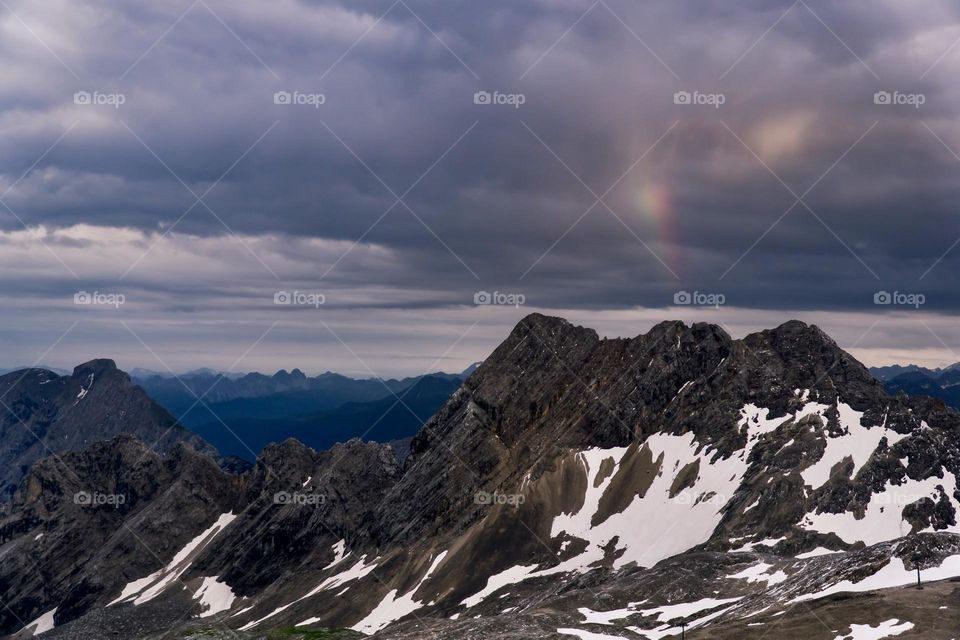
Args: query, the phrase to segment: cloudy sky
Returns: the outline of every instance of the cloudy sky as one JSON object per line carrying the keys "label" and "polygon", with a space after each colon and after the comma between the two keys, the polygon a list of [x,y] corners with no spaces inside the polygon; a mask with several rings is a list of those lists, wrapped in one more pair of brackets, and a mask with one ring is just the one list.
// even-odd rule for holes
{"label": "cloudy sky", "polygon": [[180,371],[202,366],[243,371],[298,367],[312,373],[330,369],[358,375],[396,375],[459,369],[487,354],[523,315],[533,310],[562,315],[612,336],[636,335],[663,319],[718,322],[736,337],[796,317],[817,323],[869,365],[908,361],[937,365],[960,360],[956,274],[960,265],[960,84],[960,5],[942,0],[637,2],[624,0],[426,1],[201,0],[176,2],[0,0],[0,287],[3,366],[43,363],[67,367],[96,356],[114,357],[121,366]]}

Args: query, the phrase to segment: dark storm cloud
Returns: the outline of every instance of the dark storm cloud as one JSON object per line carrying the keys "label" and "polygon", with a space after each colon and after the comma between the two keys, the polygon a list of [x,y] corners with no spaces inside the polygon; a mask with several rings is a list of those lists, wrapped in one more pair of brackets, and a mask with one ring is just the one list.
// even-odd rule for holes
{"label": "dark storm cloud", "polygon": [[[12,212],[0,207],[5,249],[34,238],[17,232],[41,227],[47,243],[16,260],[62,259],[75,274],[56,263],[19,273],[4,295],[66,295],[80,286],[131,287],[154,313],[200,314],[214,297],[222,309],[247,310],[274,287],[299,285],[340,292],[342,308],[443,309],[469,303],[477,289],[522,291],[541,308],[593,310],[671,306],[677,290],[720,291],[735,307],[778,310],[872,310],[877,290],[922,291],[932,311],[960,308],[952,277],[960,261],[956,205],[960,183],[957,71],[960,12],[953,3],[703,2],[421,2],[190,2],[160,4],[43,0],[11,3],[0,14],[0,194]],[[113,252],[84,232],[45,236],[78,225],[146,234],[117,237]],[[476,91],[523,94],[522,106],[473,104]],[[120,107],[73,104],[75,91],[123,95]],[[273,104],[277,91],[324,94],[320,106]],[[677,91],[723,94],[722,106],[674,104]],[[877,91],[923,94],[922,106],[874,104]],[[206,252],[202,270],[184,273],[182,256],[193,249]],[[229,277],[241,271],[246,279],[228,286]]]}

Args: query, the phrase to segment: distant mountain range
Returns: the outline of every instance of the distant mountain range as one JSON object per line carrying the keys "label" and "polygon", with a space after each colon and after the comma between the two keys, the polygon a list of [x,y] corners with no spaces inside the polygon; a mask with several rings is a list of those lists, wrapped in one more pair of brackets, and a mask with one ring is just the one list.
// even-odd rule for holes
{"label": "distant mountain range", "polygon": [[329,372],[310,378],[298,369],[280,371],[272,375],[253,373],[235,376],[204,369],[175,377],[152,374],[135,380],[151,397],[179,418],[180,422],[200,435],[225,455],[233,455],[252,461],[266,444],[294,438],[319,451],[355,437],[380,442],[409,439],[478,366],[473,365],[460,374],[437,373],[401,379],[355,379]]}
{"label": "distant mountain range", "polygon": [[932,369],[912,364],[906,365],[894,365],[869,368],[870,373],[878,380],[885,382],[904,374],[911,373],[921,373],[931,378],[935,378],[945,373],[952,371],[960,370],[960,363],[956,363],[946,367]]}
{"label": "distant mountain range", "polygon": [[[266,444],[293,438],[318,451],[328,449],[338,442],[346,442],[353,438],[385,443],[410,439],[463,382],[461,378],[432,375],[421,377],[386,396],[374,400],[345,402],[336,407],[290,414],[290,406],[305,407],[314,399],[303,392],[296,394],[276,394],[262,398],[250,398],[214,405],[213,412],[220,414],[220,418],[190,427],[225,455],[233,455],[252,461]],[[249,417],[243,417],[240,407],[250,407]],[[301,400],[284,407],[284,403],[289,400]]]}
{"label": "distant mountain range", "polygon": [[887,391],[892,394],[905,393],[909,395],[925,395],[941,399],[948,405],[954,408],[960,408],[960,365],[954,365],[941,369],[930,369],[910,365],[905,367],[885,367],[887,373],[897,373],[890,377],[882,378],[874,373],[883,383]]}
{"label": "distant mountain range", "polygon": [[[165,376],[154,373],[132,377],[149,395],[179,418],[184,425],[191,426],[213,421],[217,418],[252,417],[264,418],[309,413],[333,408],[347,402],[366,402],[403,392],[423,377],[419,376],[400,379],[354,379],[330,371],[311,378],[298,369],[281,370],[272,375],[257,373],[247,373],[240,376],[204,369],[177,376]],[[463,380],[476,368],[476,364],[464,372],[455,374],[435,373],[428,375],[451,380]]]}

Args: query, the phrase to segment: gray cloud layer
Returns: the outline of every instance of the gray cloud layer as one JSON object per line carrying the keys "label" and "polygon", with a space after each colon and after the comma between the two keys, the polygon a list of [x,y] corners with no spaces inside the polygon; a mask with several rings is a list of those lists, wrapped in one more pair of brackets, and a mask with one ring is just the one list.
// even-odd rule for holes
{"label": "gray cloud layer", "polygon": [[[58,345],[62,358],[121,353],[134,363],[157,367],[139,344],[112,343],[112,334],[142,327],[180,367],[232,360],[276,319],[286,345],[314,339],[292,327],[309,327],[338,349],[314,310],[274,309],[269,303],[275,290],[323,291],[325,322],[385,371],[411,371],[442,353],[477,318],[490,330],[452,365],[483,354],[518,315],[473,308],[476,290],[519,292],[536,308],[624,321],[620,333],[692,310],[671,309],[677,290],[723,293],[736,327],[798,314],[834,319],[852,344],[864,317],[879,317],[899,329],[863,339],[877,357],[911,350],[953,344],[943,316],[960,307],[953,279],[960,257],[956,204],[960,182],[957,71],[960,60],[960,11],[954,3],[700,2],[696,3],[547,0],[532,2],[188,2],[151,6],[119,0],[80,5],[62,0],[11,3],[0,14],[0,230],[0,259],[6,266],[0,295],[18,310],[3,322],[16,360],[34,358],[76,319],[87,333],[74,350]],[[76,290],[125,292],[129,303],[112,316],[71,305]],[[879,290],[924,294],[924,313],[872,304]],[[477,91],[523,94],[523,105],[474,104]],[[277,92],[324,94],[323,105],[273,103]],[[675,92],[722,95],[723,105],[675,104]],[[279,344],[261,366],[302,364]],[[108,101],[119,93],[122,106],[74,104],[77,91]],[[876,91],[906,100],[922,95],[922,106],[875,103]],[[428,338],[395,346],[416,325]],[[207,327],[233,326],[211,347]],[[177,354],[177,342],[209,346]]]}

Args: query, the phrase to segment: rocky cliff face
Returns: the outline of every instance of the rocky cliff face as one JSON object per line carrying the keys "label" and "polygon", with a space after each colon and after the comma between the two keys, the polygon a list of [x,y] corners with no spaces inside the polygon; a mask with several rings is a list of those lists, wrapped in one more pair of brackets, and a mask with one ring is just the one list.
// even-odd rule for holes
{"label": "rocky cliff face", "polygon": [[116,596],[129,580],[152,573],[161,557],[166,561],[214,520],[236,504],[239,490],[236,480],[223,473],[212,459],[181,443],[163,457],[131,436],[123,435],[83,450],[43,459],[34,466],[9,505],[8,514],[0,522],[0,593],[9,606],[0,611],[0,625],[8,630],[44,611],[47,602],[55,602],[59,615],[66,619],[80,615],[96,603],[103,604]]}
{"label": "rocky cliff face", "polygon": [[[320,454],[291,441],[266,449],[251,472],[235,477],[179,448],[165,458],[146,452],[159,486],[124,508],[98,515],[112,540],[128,525],[138,531],[174,517],[166,487],[190,486],[184,530],[153,555],[127,562],[115,560],[137,552],[129,543],[63,568],[66,559],[39,546],[48,535],[65,536],[78,517],[59,508],[69,475],[49,480],[54,461],[39,463],[21,488],[1,527],[7,548],[78,587],[48,592],[40,580],[17,579],[24,566],[4,573],[1,584],[15,596],[3,598],[21,621],[54,622],[51,638],[121,627],[137,619],[141,637],[198,637],[208,619],[244,638],[291,625],[345,628],[379,637],[565,637],[602,632],[611,637],[668,638],[678,621],[688,624],[688,635],[719,633],[723,637],[751,637],[788,618],[796,603],[826,608],[838,633],[856,624],[887,624],[878,607],[831,604],[831,594],[899,587],[912,581],[918,564],[931,580],[960,576],[959,416],[935,399],[888,395],[868,371],[817,328],[794,321],[735,341],[716,325],[667,322],[634,339],[605,339],[561,319],[534,315],[526,318],[419,432],[402,467],[387,446],[351,442]],[[914,614],[918,637],[940,638],[939,615],[921,615],[894,591],[884,592],[890,608]],[[86,453],[70,463],[94,477],[138,477],[127,455],[113,465],[89,462]],[[164,604],[195,616],[187,622],[158,614]]]}
{"label": "rocky cliff face", "polygon": [[70,376],[59,376],[44,369],[27,369],[0,376],[0,466],[0,500],[7,500],[32,464],[41,458],[67,451],[76,451],[98,441],[108,440],[121,433],[132,434],[157,451],[168,451],[181,442],[186,442],[199,449],[211,450],[198,437],[180,427],[172,416],[155,402],[110,360],[95,360],[76,367]]}

